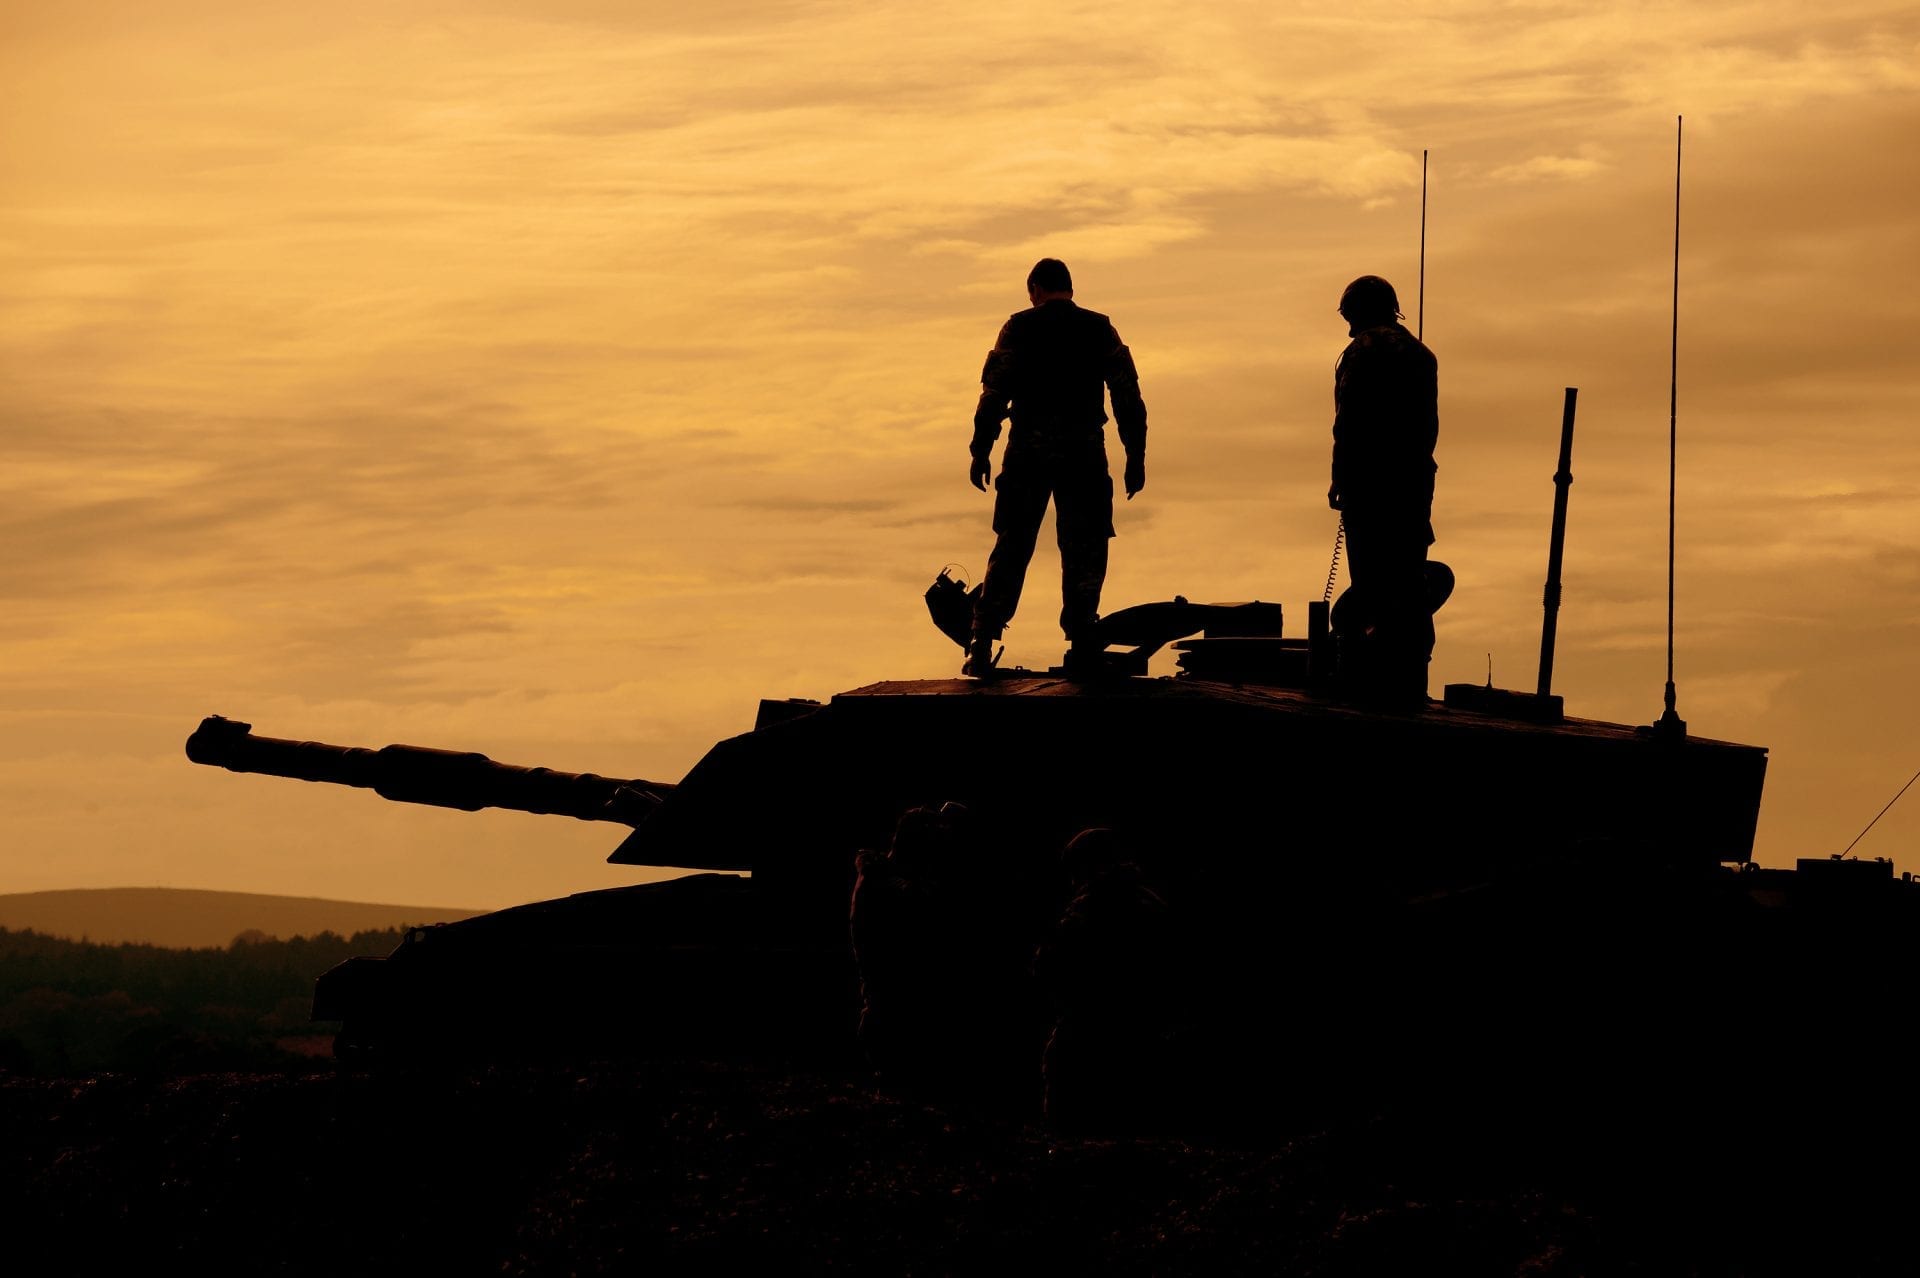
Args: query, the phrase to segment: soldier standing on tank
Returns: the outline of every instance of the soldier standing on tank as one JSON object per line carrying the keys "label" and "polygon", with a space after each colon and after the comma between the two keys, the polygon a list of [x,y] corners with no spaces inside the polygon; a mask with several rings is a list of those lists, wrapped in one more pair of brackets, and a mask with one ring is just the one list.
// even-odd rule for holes
{"label": "soldier standing on tank", "polygon": [[1434,542],[1431,520],[1437,434],[1437,360],[1404,325],[1391,283],[1371,274],[1354,280],[1344,291],[1338,307],[1352,337],[1336,366],[1330,507],[1342,512],[1358,620],[1342,641],[1343,675],[1353,677],[1358,692],[1398,704],[1424,705],[1434,634],[1426,584],[1426,549]]}
{"label": "soldier standing on tank", "polygon": [[1110,391],[1117,432],[1125,452],[1124,487],[1129,500],[1145,486],[1146,411],[1131,354],[1106,315],[1077,307],[1070,273],[1063,262],[1048,257],[1034,265],[1026,283],[1032,308],[1013,314],[1004,325],[982,371],[983,390],[975,413],[969,479],[982,492],[992,477],[991,452],[1005,418],[1013,420],[996,488],[993,524],[996,538],[973,619],[971,642],[963,673],[979,677],[991,673],[995,644],[1015,612],[1045,509],[1053,501],[1062,570],[1061,627],[1069,642],[1068,668],[1088,668],[1103,648],[1095,634],[1112,526],[1112,484],[1105,447],[1106,396]]}

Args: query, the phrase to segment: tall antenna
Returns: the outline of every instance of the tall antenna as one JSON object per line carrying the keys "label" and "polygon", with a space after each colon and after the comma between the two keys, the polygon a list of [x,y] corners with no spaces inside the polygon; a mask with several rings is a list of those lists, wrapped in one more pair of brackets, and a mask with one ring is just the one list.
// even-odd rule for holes
{"label": "tall antenna", "polygon": [[1673,676],[1675,543],[1675,497],[1677,470],[1677,346],[1681,170],[1683,116],[1676,116],[1676,158],[1672,317],[1672,334],[1670,354],[1670,421],[1669,514],[1667,614],[1667,675],[1664,692],[1664,711],[1654,726],[1656,736],[1684,739],[1687,725],[1677,714],[1675,685]]}
{"label": "tall antenna", "polygon": [[1417,308],[1417,323],[1416,336],[1417,340],[1423,340],[1424,310],[1425,247],[1426,243],[1428,151],[1423,148],[1422,173],[1422,190],[1419,257],[1419,284]]}

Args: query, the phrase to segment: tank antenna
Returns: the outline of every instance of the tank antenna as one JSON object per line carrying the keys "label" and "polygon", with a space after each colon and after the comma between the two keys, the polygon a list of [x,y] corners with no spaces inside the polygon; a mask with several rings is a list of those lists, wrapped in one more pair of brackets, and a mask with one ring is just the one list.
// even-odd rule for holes
{"label": "tank antenna", "polygon": [[1428,174],[1428,151],[1423,148],[1422,169],[1422,187],[1419,260],[1419,278],[1416,327],[1416,340],[1423,340],[1424,316],[1424,292],[1426,241]]}
{"label": "tank antenna", "polygon": [[1672,334],[1670,352],[1669,528],[1667,602],[1667,676],[1664,691],[1664,711],[1653,727],[1657,737],[1684,739],[1687,725],[1677,714],[1675,685],[1673,675],[1674,626],[1675,524],[1675,494],[1677,470],[1677,345],[1681,171],[1683,116],[1676,116],[1676,155],[1673,292],[1672,297]]}
{"label": "tank antenna", "polygon": [[1902,796],[1916,781],[1920,781],[1920,771],[1917,771],[1855,838],[1835,859],[1844,858]]}

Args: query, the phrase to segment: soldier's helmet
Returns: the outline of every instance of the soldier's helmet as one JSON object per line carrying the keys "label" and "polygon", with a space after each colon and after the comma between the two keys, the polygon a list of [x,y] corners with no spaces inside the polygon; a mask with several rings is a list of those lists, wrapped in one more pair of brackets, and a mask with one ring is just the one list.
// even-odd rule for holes
{"label": "soldier's helmet", "polygon": [[1354,280],[1344,290],[1339,303],[1339,313],[1350,322],[1372,319],[1390,319],[1402,317],[1395,290],[1384,278],[1366,274]]}

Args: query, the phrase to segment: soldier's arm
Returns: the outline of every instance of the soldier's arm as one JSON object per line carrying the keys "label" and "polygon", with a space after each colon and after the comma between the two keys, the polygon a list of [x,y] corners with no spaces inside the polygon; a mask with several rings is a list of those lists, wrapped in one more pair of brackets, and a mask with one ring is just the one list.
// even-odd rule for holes
{"label": "soldier's arm", "polygon": [[987,456],[1000,434],[1002,424],[1009,412],[1012,392],[1013,354],[1009,343],[1011,324],[1002,327],[994,346],[987,354],[981,373],[982,390],[974,415],[974,429],[971,450],[976,458]]}
{"label": "soldier's arm", "polygon": [[970,456],[969,481],[984,492],[991,477],[991,451],[1000,434],[1002,424],[1009,412],[1012,386],[1011,352],[1008,347],[1010,324],[1003,327],[994,347],[986,356],[981,375],[982,389],[974,414]]}
{"label": "soldier's arm", "polygon": [[1343,393],[1342,376],[1346,357],[1343,353],[1341,361],[1337,364],[1334,389],[1335,411],[1332,427],[1332,441],[1328,503],[1333,510],[1341,510],[1343,505],[1341,486],[1343,464],[1342,434],[1342,413]]}
{"label": "soldier's arm", "polygon": [[1369,343],[1364,337],[1353,340],[1342,354],[1336,366],[1331,477],[1328,503],[1335,509],[1341,509],[1348,471],[1354,458],[1368,448],[1371,442],[1367,437],[1371,419],[1377,411],[1377,361]]}
{"label": "soldier's arm", "polygon": [[1147,411],[1140,391],[1138,374],[1129,348],[1121,341],[1117,332],[1109,327],[1112,348],[1106,358],[1103,375],[1109,390],[1117,433],[1128,457],[1144,457],[1147,428]]}
{"label": "soldier's arm", "polygon": [[1145,486],[1144,464],[1147,428],[1147,411],[1139,387],[1138,374],[1129,349],[1110,325],[1109,334],[1113,345],[1106,359],[1103,374],[1111,399],[1116,430],[1126,454],[1123,482],[1128,500]]}

